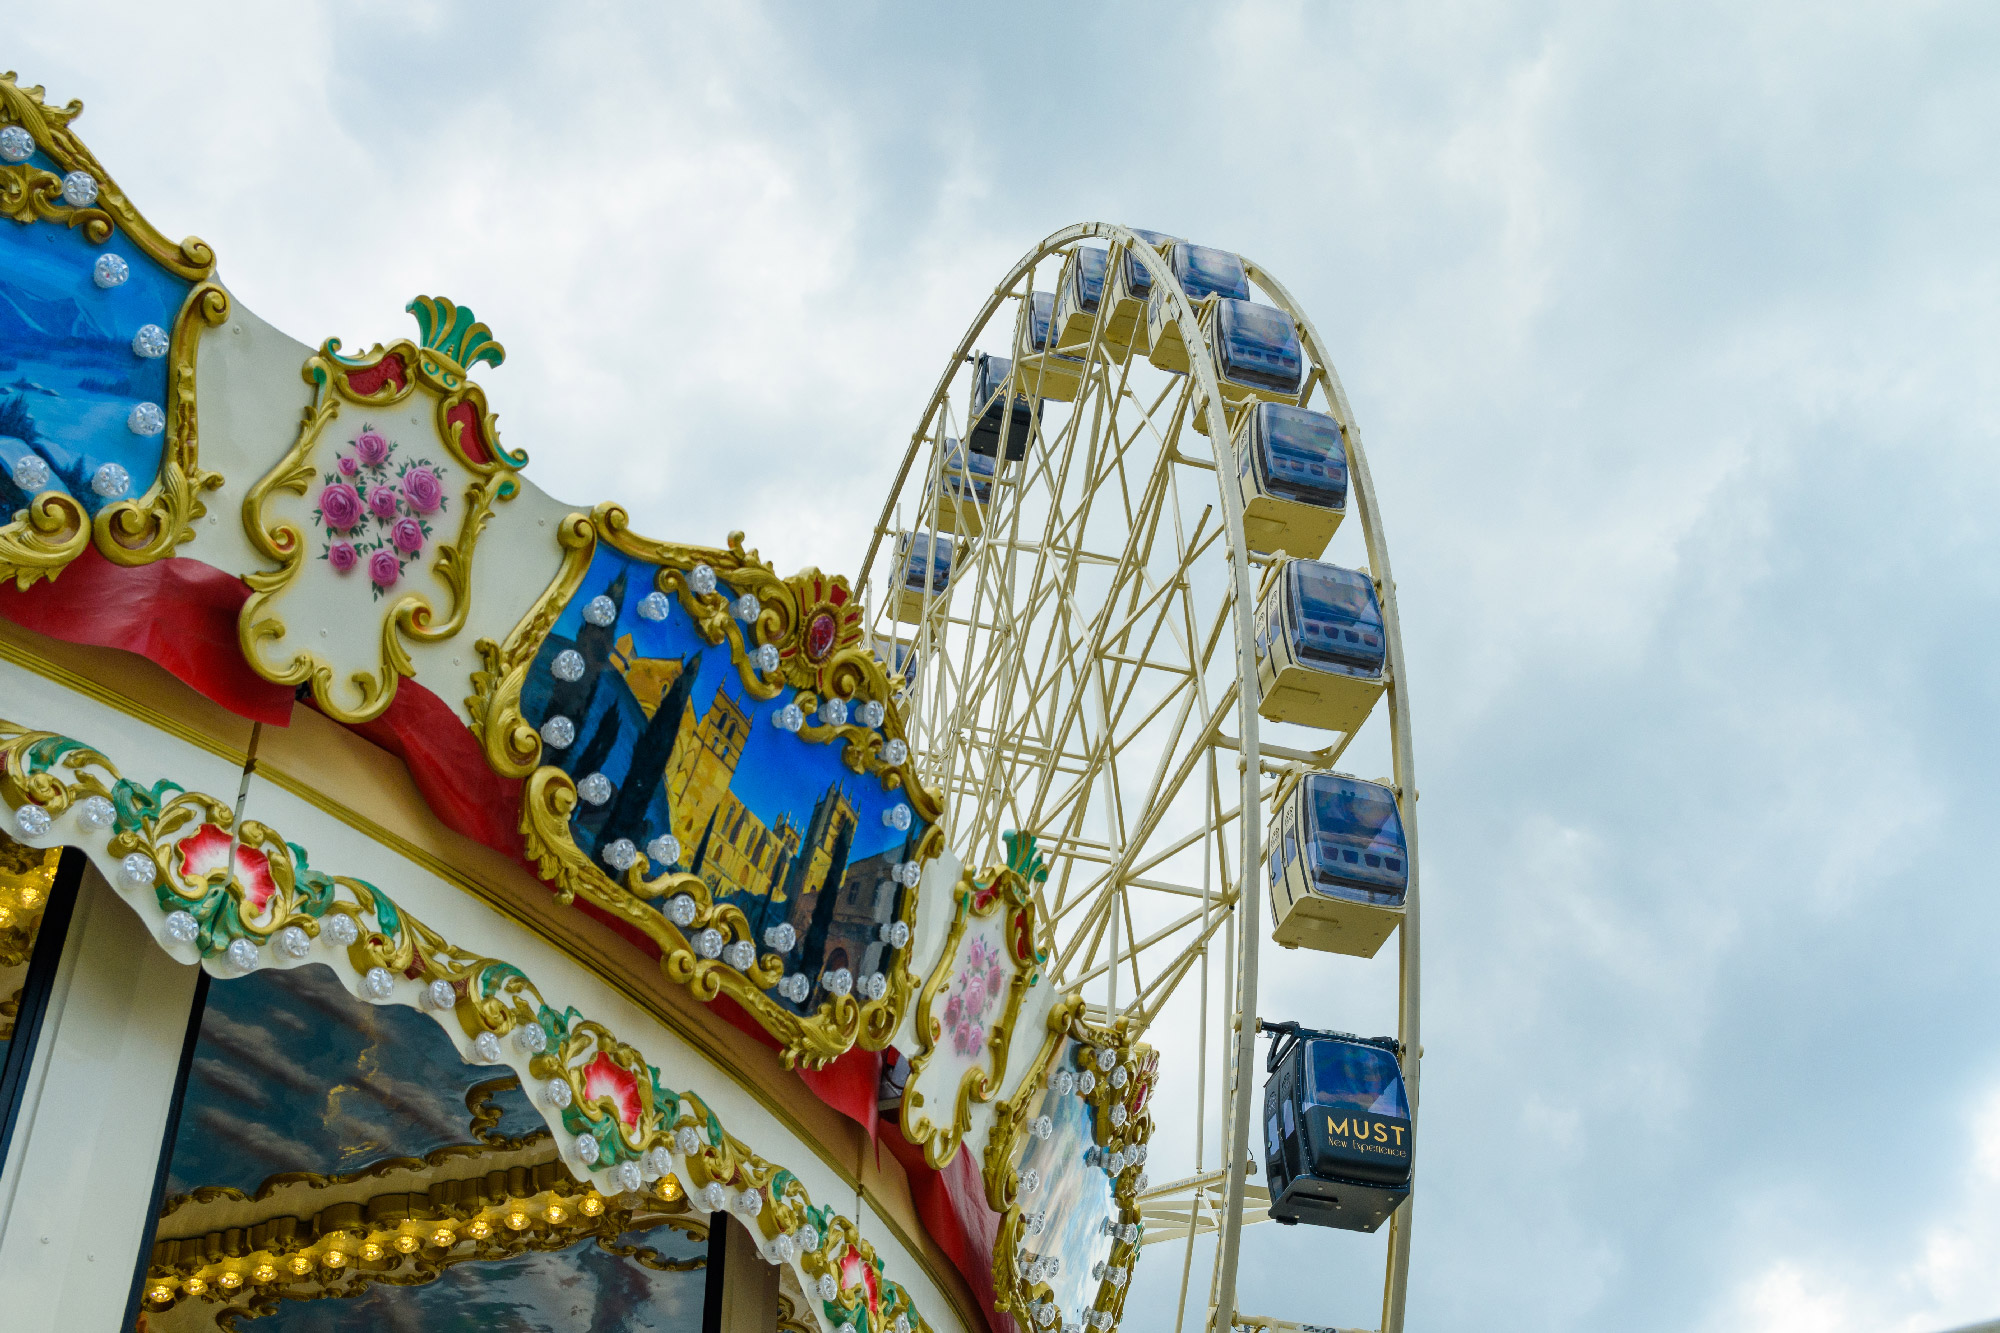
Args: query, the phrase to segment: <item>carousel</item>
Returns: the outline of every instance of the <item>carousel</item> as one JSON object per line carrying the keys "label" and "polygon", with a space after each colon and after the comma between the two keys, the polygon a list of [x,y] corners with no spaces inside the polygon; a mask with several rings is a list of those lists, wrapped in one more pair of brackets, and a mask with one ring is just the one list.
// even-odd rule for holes
{"label": "carousel", "polygon": [[[740,533],[640,534],[617,504],[558,501],[523,475],[534,441],[501,440],[480,374],[506,358],[496,333],[451,298],[417,295],[366,350],[296,341],[240,305],[206,243],[158,233],[74,132],[80,112],[5,74],[0,79],[0,1284],[10,1330],[600,1330],[640,1333],[1075,1333],[1119,1327],[1147,1251],[1148,1305],[1187,1329],[1312,1328],[1258,1315],[1240,1263],[1266,1220],[1380,1254],[1382,1333],[1400,1331],[1410,1252],[1419,1060],[1415,782],[1393,578],[1358,427],[1314,326],[1270,271],[1231,251],[1106,223],[1065,228],[999,279],[883,467],[888,493],[857,575],[776,571]],[[1394,1033],[1355,1037],[1332,1014],[1260,1015],[1257,961],[1266,941],[1393,985]]]}

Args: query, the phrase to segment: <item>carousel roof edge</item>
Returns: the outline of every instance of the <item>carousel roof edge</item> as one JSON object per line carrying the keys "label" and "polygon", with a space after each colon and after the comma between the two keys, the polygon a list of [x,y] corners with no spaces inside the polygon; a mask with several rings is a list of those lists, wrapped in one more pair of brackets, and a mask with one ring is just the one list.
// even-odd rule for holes
{"label": "carousel roof edge", "polygon": [[[857,1177],[854,1162],[871,1162],[860,1127],[816,1097],[801,1097],[796,1074],[785,1068],[777,1052],[666,981],[606,923],[585,913],[565,910],[525,866],[448,829],[433,817],[399,760],[302,704],[287,728],[265,730],[257,754],[256,774],[342,825],[452,885],[564,953],[722,1067],[794,1132],[851,1188],[857,1188],[913,1251],[953,1278],[957,1296],[977,1308],[960,1275],[918,1218],[902,1168],[874,1165]],[[46,638],[0,617],[0,664],[26,671],[236,766],[247,759],[250,725],[204,697],[161,668],[135,654]]]}
{"label": "carousel roof edge", "polygon": [[[372,973],[343,978],[350,989],[372,1002],[411,1004],[433,1015],[471,1059],[500,1064],[526,1057],[527,1046],[501,1024],[506,1043],[492,1042],[464,1012],[482,993],[482,978],[522,974],[489,958],[465,968],[472,957],[422,926],[411,907],[466,925],[485,911],[526,929],[696,1051],[774,1119],[794,1142],[811,1149],[818,1168],[867,1201],[870,1216],[882,1223],[967,1327],[981,1327],[977,1302],[963,1277],[918,1218],[908,1182],[897,1168],[869,1167],[862,1130],[814,1099],[796,1097],[796,1081],[768,1048],[752,1045],[713,1011],[660,984],[657,978],[606,961],[612,931],[576,913],[559,914],[560,930],[537,929],[537,904],[552,901],[530,876],[517,880],[513,897],[472,876],[458,873],[440,851],[450,852],[450,834],[427,850],[371,816],[394,813],[378,807],[366,812],[344,806],[333,794],[299,779],[293,768],[301,759],[329,765],[335,791],[343,785],[339,772],[357,759],[370,767],[381,762],[365,743],[331,722],[301,710],[295,748],[260,754],[256,772],[295,799],[282,834],[299,842],[280,842],[278,830],[245,821],[244,832],[261,840],[258,865],[296,859],[294,874],[276,876],[282,888],[306,884],[306,844],[329,846],[352,839],[334,834],[357,835],[427,872],[400,885],[399,926],[391,926],[383,891],[364,881],[337,880],[361,888],[359,903],[330,902],[334,911],[310,919],[299,902],[287,902],[284,922],[276,910],[261,924],[255,966],[290,966],[321,960],[341,971],[339,948],[326,958],[291,951],[281,933],[300,924],[321,927],[319,944],[330,938],[324,927],[349,907],[359,910],[363,928],[359,947],[381,952],[384,943],[370,929],[415,936],[418,942],[413,960],[405,943],[403,963],[385,954],[381,959],[417,978],[411,994],[399,974],[384,973],[384,991],[377,993]],[[154,890],[123,881],[132,855],[143,855],[170,888],[175,874],[191,869],[206,850],[189,853],[178,844],[196,845],[216,827],[164,819],[157,802],[189,799],[202,806],[206,818],[228,824],[226,807],[199,792],[156,781],[149,788],[130,786],[99,752],[85,748],[100,738],[79,733],[74,740],[59,730],[108,733],[121,743],[101,742],[127,767],[146,763],[148,734],[172,739],[155,757],[199,751],[223,762],[181,768],[182,778],[214,788],[232,761],[241,761],[201,720],[198,708],[183,709],[189,692],[163,673],[114,652],[52,643],[38,644],[16,627],[0,625],[0,681],[12,675],[0,736],[0,816],[32,845],[81,845],[126,903],[141,915],[164,948],[177,956],[195,946],[181,937],[163,902],[154,904]],[[604,1180],[606,1169],[615,1165],[603,1128],[591,1125],[607,1149],[595,1170],[565,1143],[564,1157],[572,1173],[613,1193],[617,1182]],[[222,941],[219,926],[215,950],[208,949],[205,929],[198,955],[209,971],[228,980],[244,970]],[[426,878],[458,890],[474,901],[472,913],[418,890]],[[459,1014],[428,1001],[429,989],[448,972],[457,989]],[[135,674],[143,682],[131,698],[95,675]],[[788,1190],[789,1172],[764,1170],[771,1204]],[[108,825],[90,807],[93,800],[113,810],[109,847],[98,848]],[[126,833],[145,841],[145,850],[119,858]],[[680,1178],[696,1184],[711,1177],[693,1165],[678,1167]],[[326,815],[330,826],[315,833],[300,807]],[[244,917],[251,915],[239,885],[226,886]],[[136,809],[139,829],[125,831],[126,817]],[[632,1038],[652,1048],[660,1044],[634,1030]],[[565,1003],[554,998],[544,1003],[543,1023],[576,1021],[549,1019],[546,1003]],[[639,1160],[643,1139],[623,1159]],[[35,731],[37,713],[50,715],[44,728]],[[687,1070],[672,1070],[664,1077],[684,1080]],[[404,792],[402,802],[417,805],[414,793]],[[133,773],[135,783],[159,775]],[[258,876],[252,874],[248,887],[254,897]],[[655,1067],[651,1076],[658,1084],[663,1072]],[[334,746],[353,752],[333,756]],[[853,1162],[865,1166],[857,1178]],[[714,1139],[713,1124],[702,1133]],[[429,981],[420,972],[439,973]],[[32,822],[21,812],[38,813]],[[53,821],[37,812],[54,812]],[[120,727],[121,718],[137,726]]]}

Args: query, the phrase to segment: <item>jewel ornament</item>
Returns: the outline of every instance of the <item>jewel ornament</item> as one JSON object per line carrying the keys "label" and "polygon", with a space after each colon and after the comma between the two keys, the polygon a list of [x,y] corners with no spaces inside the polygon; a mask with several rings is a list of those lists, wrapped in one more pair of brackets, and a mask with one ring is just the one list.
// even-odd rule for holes
{"label": "jewel ornament", "polygon": [[91,485],[93,492],[106,499],[115,498],[126,493],[130,487],[130,477],[126,470],[117,463],[104,463],[93,475]]}
{"label": "jewel ornament", "polygon": [[394,976],[384,967],[378,965],[370,968],[363,978],[363,991],[368,998],[379,1002],[388,1000],[394,994]]}
{"label": "jewel ornament", "polygon": [[670,613],[671,603],[667,595],[659,591],[655,591],[646,595],[637,605],[638,614],[644,619],[655,622],[664,621]]}
{"label": "jewel ornament", "polygon": [[567,749],[575,740],[576,731],[574,722],[566,716],[559,715],[548,718],[539,731],[544,743],[552,749]]}
{"label": "jewel ornament", "polygon": [[872,729],[881,727],[886,718],[886,708],[880,701],[868,700],[858,705],[856,712],[857,719],[860,725]]}
{"label": "jewel ornament", "polygon": [[792,973],[779,982],[777,988],[782,997],[796,1004],[803,1004],[810,993],[811,983],[803,973]]}
{"label": "jewel ornament", "polygon": [[1041,1182],[1040,1173],[1034,1168],[1027,1168],[1020,1173],[1019,1184],[1021,1192],[1025,1194],[1032,1194],[1039,1190]]}
{"label": "jewel ornament", "polygon": [[588,1132],[576,1135],[574,1146],[577,1157],[586,1164],[594,1163],[599,1156],[600,1146],[596,1137]]}
{"label": "jewel ornament", "polygon": [[900,832],[908,831],[912,823],[912,813],[908,803],[899,803],[882,813],[883,823],[888,827]]}
{"label": "jewel ornament", "polygon": [[21,807],[15,814],[15,823],[18,830],[26,837],[37,838],[48,832],[52,823],[52,818],[47,810],[38,805],[30,804]]}
{"label": "jewel ornament", "polygon": [[837,727],[846,725],[849,713],[848,705],[845,700],[836,697],[825,700],[822,704],[819,713],[822,722],[827,725]]}
{"label": "jewel ornament", "polygon": [[628,1161],[618,1164],[612,1171],[612,1180],[621,1192],[628,1192],[640,1189],[644,1183],[640,1166],[636,1162]]}
{"label": "jewel ornament", "polygon": [[871,1001],[881,1000],[886,993],[887,985],[886,977],[880,971],[868,975],[861,984],[861,991],[865,998]]}
{"label": "jewel ornament", "polygon": [[183,910],[177,910],[168,914],[163,925],[166,935],[175,942],[184,944],[193,942],[199,934],[199,923],[192,914]]}
{"label": "jewel ornament", "polygon": [[586,604],[583,613],[584,619],[594,626],[603,627],[613,624],[617,616],[617,607],[610,597],[605,595],[598,595]]}
{"label": "jewel ornament", "polygon": [[1122,1128],[1130,1117],[1127,1109],[1122,1103],[1112,1106],[1110,1117],[1113,1127]]}
{"label": "jewel ornament", "polygon": [[1078,1074],[1077,1087],[1080,1094],[1087,1097],[1095,1090],[1097,1080],[1094,1073],[1087,1069]]}
{"label": "jewel ornament", "polygon": [[666,916],[677,926],[684,928],[692,924],[698,913],[698,905],[692,896],[685,894],[679,894],[670,899],[666,907]]}
{"label": "jewel ornament", "polygon": [[1128,1070],[1121,1065],[1112,1071],[1110,1081],[1113,1089],[1122,1089],[1128,1081]]}
{"label": "jewel ornament", "polygon": [[71,171],[62,178],[62,194],[65,201],[74,208],[87,208],[94,204],[98,196],[99,185],[89,173],[81,171]]}
{"label": "jewel ornament", "polygon": [[662,869],[680,861],[681,847],[677,838],[670,834],[665,834],[650,841],[646,849],[649,860],[655,869]]}
{"label": "jewel ornament", "polygon": [[1045,1114],[1037,1117],[1031,1124],[1031,1132],[1036,1139],[1042,1141],[1049,1139],[1053,1131],[1053,1121],[1051,1116]]}
{"label": "jewel ornament", "polygon": [[11,476],[16,486],[29,495],[38,494],[48,486],[52,475],[48,464],[39,455],[29,454],[19,459],[12,467]]}
{"label": "jewel ornament", "polygon": [[140,327],[132,341],[132,350],[138,356],[145,359],[156,359],[165,355],[169,349],[169,338],[165,330],[159,325],[148,323]]}
{"label": "jewel ornament", "polygon": [[655,1147],[648,1150],[640,1160],[645,1176],[648,1180],[656,1180],[670,1173],[672,1169],[671,1155],[665,1147]]}
{"label": "jewel ornament", "polygon": [[1096,1063],[1099,1070],[1107,1072],[1112,1069],[1117,1060],[1116,1052],[1110,1048],[1103,1048],[1096,1053]]}
{"label": "jewel ornament", "polygon": [[723,937],[720,931],[713,927],[706,927],[695,934],[692,942],[696,953],[703,959],[714,959],[721,953]]}
{"label": "jewel ornament", "polygon": [[100,255],[92,267],[92,278],[95,285],[101,289],[110,289],[121,285],[128,280],[130,273],[129,265],[122,257],[114,253]]}
{"label": "jewel ornament", "polygon": [[845,968],[840,968],[822,976],[822,981],[828,991],[837,996],[844,997],[852,993],[854,982],[851,972]]}
{"label": "jewel ornament", "polygon": [[620,838],[614,840],[601,849],[601,854],[605,862],[621,875],[636,863],[638,852],[636,845],[629,838]]}
{"label": "jewel ornament", "polygon": [[683,1156],[690,1157],[699,1153],[703,1146],[701,1135],[697,1129],[691,1126],[683,1126],[676,1133],[676,1145]]}
{"label": "jewel ornament", "polygon": [[718,1182],[711,1182],[700,1189],[697,1197],[706,1212],[721,1212],[728,1204],[728,1191]]}
{"label": "jewel ornament", "polygon": [[18,125],[10,125],[0,129],[0,160],[10,164],[16,164],[28,160],[36,149],[32,137],[26,129]]}
{"label": "jewel ornament", "polygon": [[763,1196],[761,1191],[751,1188],[746,1188],[735,1195],[731,1202],[735,1211],[746,1217],[755,1217],[760,1213],[763,1205]]}
{"label": "jewel ornament", "polygon": [[429,1008],[440,1011],[453,1008],[456,1002],[456,994],[450,982],[442,979],[435,979],[426,986],[423,995]]}
{"label": "jewel ornament", "polygon": [[908,924],[900,920],[884,924],[879,928],[878,935],[881,940],[895,949],[900,949],[908,943],[910,931]]}
{"label": "jewel ornament", "polygon": [[745,940],[738,940],[726,946],[723,951],[724,961],[734,968],[747,971],[756,964],[756,948],[752,942]]}
{"label": "jewel ornament", "polygon": [[820,1233],[814,1225],[809,1223],[801,1225],[795,1232],[794,1236],[801,1254],[818,1252],[821,1242]]}
{"label": "jewel ornament", "polygon": [[561,1110],[567,1108],[572,1100],[572,1090],[567,1080],[560,1078],[550,1078],[544,1086],[544,1098],[554,1109]]}
{"label": "jewel ornament", "polygon": [[761,603],[753,593],[744,593],[734,603],[733,612],[737,619],[747,622],[754,622],[761,613]]}
{"label": "jewel ornament", "polygon": [[755,666],[761,671],[768,674],[777,670],[780,664],[780,652],[774,644],[765,644],[758,647],[754,655]]}
{"label": "jewel ornament", "polygon": [[150,437],[163,433],[166,424],[164,411],[159,405],[151,402],[141,402],[133,407],[127,416],[127,427],[133,434],[143,437]]}
{"label": "jewel ornament", "polygon": [[884,761],[893,766],[902,764],[908,758],[908,746],[902,739],[892,739],[886,743],[883,749]]}
{"label": "jewel ornament", "polygon": [[602,806],[610,800],[613,793],[613,785],[604,774],[598,772],[587,775],[577,785],[578,793],[583,800],[595,806]]}
{"label": "jewel ornament", "polygon": [[312,943],[311,938],[302,927],[295,925],[287,925],[279,930],[273,937],[273,946],[280,955],[293,960],[303,959],[309,954]]}
{"label": "jewel ornament", "polygon": [[143,852],[134,852],[127,855],[120,864],[120,875],[128,885],[136,889],[151,888],[157,880],[158,868],[150,855]]}
{"label": "jewel ornament", "polygon": [[581,679],[585,671],[585,661],[581,654],[573,649],[565,649],[557,654],[551,664],[551,674],[561,681],[571,683]]}
{"label": "jewel ornament", "polygon": [[688,573],[687,580],[689,587],[697,596],[706,597],[711,595],[716,591],[717,582],[714,570],[706,564],[697,564]]}
{"label": "jewel ornament", "polygon": [[1071,1070],[1063,1069],[1055,1072],[1051,1077],[1050,1085],[1058,1096],[1067,1096],[1076,1090],[1076,1076]]}
{"label": "jewel ornament", "polygon": [[790,922],[783,922],[766,929],[763,934],[764,943],[770,948],[781,953],[788,952],[796,945],[796,928]]}
{"label": "jewel ornament", "polygon": [[795,733],[802,729],[804,722],[803,711],[795,703],[788,703],[773,712],[772,717],[773,724],[781,730]]}
{"label": "jewel ornament", "polygon": [[359,926],[357,921],[349,915],[342,913],[328,917],[322,928],[325,938],[334,946],[345,947],[353,945],[359,938]]}
{"label": "jewel ornament", "polygon": [[473,1044],[475,1056],[483,1063],[496,1064],[502,1060],[503,1054],[498,1037],[490,1031],[482,1031],[475,1038]]}
{"label": "jewel ornament", "polygon": [[115,820],[115,808],[111,801],[103,796],[94,795],[86,798],[76,806],[76,817],[78,822],[85,830],[100,831],[109,827]]}
{"label": "jewel ornament", "polygon": [[538,1022],[519,1025],[514,1031],[514,1040],[518,1049],[528,1055],[538,1054],[547,1048],[547,1034]]}

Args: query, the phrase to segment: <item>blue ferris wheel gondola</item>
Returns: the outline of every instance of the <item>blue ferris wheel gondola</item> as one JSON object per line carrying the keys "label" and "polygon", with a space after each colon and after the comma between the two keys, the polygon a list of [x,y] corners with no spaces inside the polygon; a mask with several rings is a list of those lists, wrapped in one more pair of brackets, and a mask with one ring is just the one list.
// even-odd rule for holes
{"label": "blue ferris wheel gondola", "polygon": [[1116,249],[1108,263],[1108,290],[1102,300],[1100,310],[1103,327],[1101,343],[1112,360],[1122,364],[1134,349],[1144,353],[1148,347],[1146,313],[1153,286],[1150,273],[1132,248],[1133,244],[1143,244],[1152,248],[1159,257],[1166,258],[1177,243],[1177,238],[1141,229],[1132,229],[1137,242],[1123,244]]}
{"label": "blue ferris wheel gondola", "polygon": [[[1110,255],[1108,250],[1092,247],[1076,247],[1066,256],[1056,286],[1053,331],[1056,348],[1061,351],[1080,353],[1087,349],[1101,308],[1109,271]],[[1100,349],[1113,360],[1123,362],[1125,347],[1112,348],[1107,342]]]}
{"label": "blue ferris wheel gondola", "polygon": [[1295,1023],[1259,1023],[1259,1029],[1275,1037],[1268,1055],[1264,1103],[1266,1174],[1272,1219],[1286,1225],[1306,1224],[1373,1233],[1409,1198],[1415,1137],[1395,1040],[1388,1038],[1369,1039],[1303,1028]]}
{"label": "blue ferris wheel gondola", "polygon": [[896,581],[891,590],[892,611],[896,619],[911,623],[921,622],[929,602],[944,598],[949,588],[954,555],[954,543],[949,536],[919,531],[899,534],[895,550]]}
{"label": "blue ferris wheel gondola", "polygon": [[1246,540],[1253,550],[1285,552],[1296,557],[1318,558],[1344,518],[1348,487],[1348,471],[1341,426],[1332,416],[1284,404],[1266,402],[1256,404],[1240,421],[1234,442],[1238,490],[1243,506]]}
{"label": "blue ferris wheel gondola", "polygon": [[987,506],[991,503],[998,462],[990,456],[967,451],[958,440],[947,438],[943,443],[940,471],[930,484],[938,525],[942,529],[976,537],[982,533]]}
{"label": "blue ferris wheel gondola", "polygon": [[1034,426],[1034,409],[1028,397],[1012,390],[1012,359],[979,352],[974,355],[970,419],[969,444],[973,452],[990,457],[999,457],[1004,444],[1005,461],[1020,461],[1025,455]]}
{"label": "blue ferris wheel gondola", "polygon": [[1310,774],[1281,802],[1266,831],[1267,877],[1272,907],[1273,937],[1280,945],[1372,957],[1404,918],[1409,876],[1407,845],[1396,795],[1391,787],[1338,774]]}
{"label": "blue ferris wheel gondola", "polygon": [[[1200,306],[1214,298],[1249,301],[1251,295],[1247,272],[1239,256],[1229,252],[1186,242],[1174,243],[1168,258],[1175,277],[1190,300]],[[1151,292],[1145,309],[1149,358],[1158,369],[1184,374],[1189,368],[1188,350],[1165,298],[1165,288]]]}
{"label": "blue ferris wheel gondola", "polygon": [[1027,394],[1044,399],[1067,402],[1074,401],[1081,385],[1085,364],[1082,359],[1049,350],[1056,303],[1055,293],[1033,290],[1020,303],[1015,338],[1019,385]]}
{"label": "blue ferris wheel gondola", "polygon": [[1348,733],[1358,729],[1386,687],[1386,634],[1373,580],[1365,573],[1311,560],[1290,560],[1261,601],[1255,618],[1261,717]]}

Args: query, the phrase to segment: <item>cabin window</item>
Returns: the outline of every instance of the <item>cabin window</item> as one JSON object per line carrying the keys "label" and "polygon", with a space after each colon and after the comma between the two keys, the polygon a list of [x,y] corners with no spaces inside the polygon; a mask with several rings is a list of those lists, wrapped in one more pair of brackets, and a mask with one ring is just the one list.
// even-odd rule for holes
{"label": "cabin window", "polygon": [[1307,1076],[1312,1103],[1322,1106],[1351,1108],[1382,1116],[1409,1119],[1409,1112],[1400,1069],[1394,1053],[1379,1047],[1341,1041],[1314,1041],[1307,1046]]}

